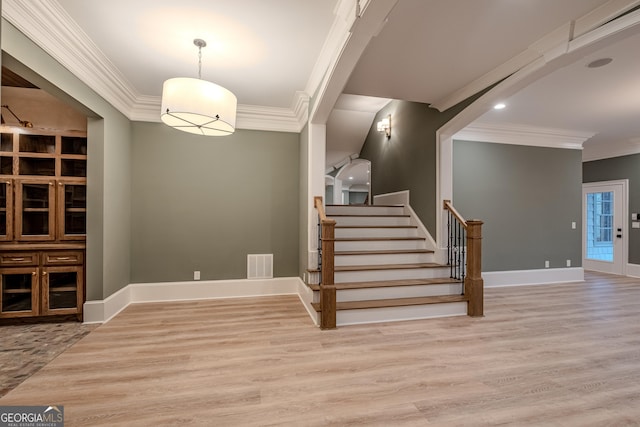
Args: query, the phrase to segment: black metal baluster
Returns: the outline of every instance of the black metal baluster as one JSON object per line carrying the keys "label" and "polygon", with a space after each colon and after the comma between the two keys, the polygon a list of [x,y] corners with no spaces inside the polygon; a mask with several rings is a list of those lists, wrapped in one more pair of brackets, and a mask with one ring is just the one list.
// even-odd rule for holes
{"label": "black metal baluster", "polygon": [[319,279],[319,284],[322,284],[322,227],[320,215],[318,215],[318,268],[320,276]]}
{"label": "black metal baluster", "polygon": [[449,265],[450,269],[450,277],[453,277],[453,270],[452,259],[451,236],[451,212],[447,210],[447,265]]}
{"label": "black metal baluster", "polygon": [[466,230],[463,230],[462,248],[462,257],[461,270],[462,268],[461,275],[461,279],[463,282],[466,274]]}

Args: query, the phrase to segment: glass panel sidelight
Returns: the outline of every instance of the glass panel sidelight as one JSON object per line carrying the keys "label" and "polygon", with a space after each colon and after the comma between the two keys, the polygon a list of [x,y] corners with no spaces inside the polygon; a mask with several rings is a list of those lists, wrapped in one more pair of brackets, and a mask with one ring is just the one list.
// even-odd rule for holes
{"label": "glass panel sidelight", "polygon": [[12,152],[13,150],[13,134],[9,133],[1,133],[0,136],[0,151],[7,152]]}
{"label": "glass panel sidelight", "polygon": [[7,197],[9,189],[7,183],[3,182],[0,185],[0,236],[7,236],[7,221],[8,217],[7,206]]}
{"label": "glass panel sidelight", "polygon": [[42,135],[20,134],[19,137],[19,152],[42,153],[47,153],[51,154],[55,153],[55,136],[49,135]]}
{"label": "glass panel sidelight", "polygon": [[37,158],[21,157],[19,160],[19,174],[22,175],[47,176],[55,176],[55,159],[43,158]]}
{"label": "glass panel sidelight", "polygon": [[64,235],[84,235],[86,232],[86,185],[82,184],[65,184],[64,189]]}
{"label": "glass panel sidelight", "polygon": [[22,235],[49,235],[49,217],[50,213],[49,206],[49,196],[50,186],[48,183],[42,184],[30,184],[24,183],[22,186]]}
{"label": "glass panel sidelight", "polygon": [[61,162],[61,175],[68,177],[86,177],[86,160],[62,159]]}
{"label": "glass panel sidelight", "polygon": [[49,310],[72,308],[76,308],[77,304],[77,285],[78,281],[77,272],[73,271],[68,272],[49,272]]}
{"label": "glass panel sidelight", "polygon": [[587,223],[586,250],[586,258],[588,259],[612,262],[614,261],[613,205],[614,199],[613,192],[598,192],[587,194],[586,203],[586,219]]}
{"label": "glass panel sidelight", "polygon": [[87,155],[87,137],[82,137],[62,136],[61,141],[61,150],[62,154]]}
{"label": "glass panel sidelight", "polygon": [[32,311],[32,273],[27,274],[2,274],[1,278],[2,282],[2,312]]}
{"label": "glass panel sidelight", "polygon": [[12,175],[13,171],[13,157],[6,157],[2,156],[4,157],[0,157],[0,174],[5,175]]}

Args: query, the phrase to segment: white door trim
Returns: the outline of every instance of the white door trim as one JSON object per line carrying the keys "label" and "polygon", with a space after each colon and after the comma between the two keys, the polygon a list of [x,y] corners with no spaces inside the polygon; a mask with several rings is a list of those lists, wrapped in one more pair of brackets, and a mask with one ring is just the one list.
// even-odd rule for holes
{"label": "white door trim", "polygon": [[[628,220],[629,216],[629,210],[628,205],[629,195],[628,191],[629,185],[629,179],[617,180],[583,183],[582,200],[582,254],[583,266],[585,269],[592,269],[620,275],[626,275],[626,269],[628,262],[628,237],[630,225]],[[611,187],[613,192],[613,187],[621,187],[622,200],[621,205],[622,215],[620,224],[614,222],[614,234],[617,234],[615,229],[622,228],[622,240],[621,249],[614,253],[614,257],[620,256],[621,260],[613,262],[620,265],[613,271],[605,271],[606,269],[599,268],[592,265],[592,262],[586,260],[586,248],[587,244],[586,233],[587,224],[585,194],[599,187]]]}

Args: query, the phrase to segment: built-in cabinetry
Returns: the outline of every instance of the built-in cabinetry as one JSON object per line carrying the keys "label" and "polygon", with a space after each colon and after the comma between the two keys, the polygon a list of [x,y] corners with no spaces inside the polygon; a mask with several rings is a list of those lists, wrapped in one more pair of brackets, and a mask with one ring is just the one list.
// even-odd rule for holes
{"label": "built-in cabinetry", "polygon": [[46,316],[60,314],[76,314],[81,319],[84,297],[84,268],[86,229],[86,184],[87,142],[86,135],[75,133],[70,134],[38,132],[20,128],[0,127],[0,318]]}

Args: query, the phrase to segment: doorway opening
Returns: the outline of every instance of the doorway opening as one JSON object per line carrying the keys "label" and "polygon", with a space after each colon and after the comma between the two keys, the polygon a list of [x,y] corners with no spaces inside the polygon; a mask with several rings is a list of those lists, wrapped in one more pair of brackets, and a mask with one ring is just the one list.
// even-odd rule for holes
{"label": "doorway opening", "polygon": [[628,242],[625,217],[627,217],[628,205],[628,180],[621,180],[583,184],[583,265],[586,270],[590,270],[621,275],[625,274]]}

